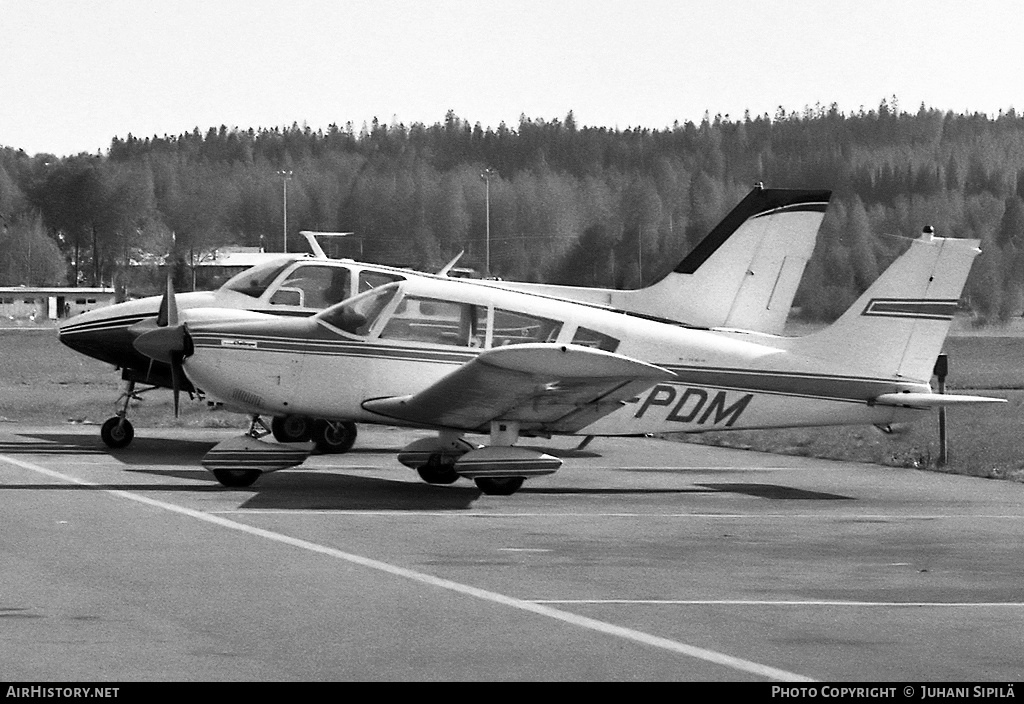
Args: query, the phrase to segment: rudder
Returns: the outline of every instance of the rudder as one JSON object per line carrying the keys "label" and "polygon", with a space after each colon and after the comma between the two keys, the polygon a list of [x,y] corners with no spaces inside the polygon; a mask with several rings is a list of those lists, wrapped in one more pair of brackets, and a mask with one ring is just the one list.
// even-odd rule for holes
{"label": "rudder", "polygon": [[936,238],[927,227],[921,238],[911,241],[910,249],[894,261],[883,273],[837,321],[823,331],[801,338],[792,338],[787,346],[793,354],[826,360],[832,365],[847,369],[856,369],[874,376],[928,382],[937,356],[941,351],[974,259],[980,253],[977,240]]}

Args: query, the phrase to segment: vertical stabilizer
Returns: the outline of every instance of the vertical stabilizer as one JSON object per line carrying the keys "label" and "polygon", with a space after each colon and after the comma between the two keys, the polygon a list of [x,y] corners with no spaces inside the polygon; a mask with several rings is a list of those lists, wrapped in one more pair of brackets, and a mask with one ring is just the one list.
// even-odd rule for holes
{"label": "vertical stabilizer", "polygon": [[697,326],[737,328],[772,334],[781,334],[806,265],[811,256],[831,195],[828,190],[768,189],[756,187],[699,243],[674,270],[656,284],[642,290],[614,292],[611,303],[616,307],[677,319]]}
{"label": "vertical stabilizer", "polygon": [[501,287],[609,306],[622,310],[668,319],[699,327],[729,327],[771,334],[781,334],[805,267],[813,251],[820,226],[831,197],[829,190],[767,189],[759,184],[666,276],[648,287],[631,290],[510,282],[494,283]]}
{"label": "vertical stabilizer", "polygon": [[867,373],[873,376],[928,382],[950,326],[974,259],[980,253],[977,240],[936,238],[927,227],[921,238],[912,241],[910,249],[898,258],[836,322],[821,332],[788,341],[787,348],[794,354],[825,360],[831,365]]}

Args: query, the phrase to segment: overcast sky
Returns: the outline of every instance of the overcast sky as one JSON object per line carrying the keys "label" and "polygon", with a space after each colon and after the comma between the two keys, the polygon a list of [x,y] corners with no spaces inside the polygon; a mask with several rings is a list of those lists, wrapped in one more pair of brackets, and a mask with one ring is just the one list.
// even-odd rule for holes
{"label": "overcast sky", "polygon": [[741,118],[746,109],[754,115],[836,102],[843,113],[872,108],[896,94],[901,109],[915,111],[921,103],[945,110],[995,113],[1000,109],[1024,109],[1024,5],[1013,0],[757,0],[703,1],[673,0],[249,0],[0,0],[0,145],[60,155],[107,150],[112,137],[165,135],[218,126],[253,128],[306,124],[315,129],[351,121],[357,129],[375,117],[385,123],[440,123],[449,109],[474,125],[517,127],[520,116],[561,120],[572,109],[579,125],[664,128],[678,120],[699,122],[705,111]]}

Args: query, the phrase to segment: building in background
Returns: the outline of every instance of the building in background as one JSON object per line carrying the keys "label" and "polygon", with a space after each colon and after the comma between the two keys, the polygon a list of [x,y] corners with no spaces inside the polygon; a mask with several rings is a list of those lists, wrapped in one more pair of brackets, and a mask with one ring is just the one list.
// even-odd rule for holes
{"label": "building in background", "polygon": [[22,326],[41,325],[71,317],[80,313],[111,305],[115,302],[115,288],[38,287],[18,286],[16,287],[0,287],[0,326]]}

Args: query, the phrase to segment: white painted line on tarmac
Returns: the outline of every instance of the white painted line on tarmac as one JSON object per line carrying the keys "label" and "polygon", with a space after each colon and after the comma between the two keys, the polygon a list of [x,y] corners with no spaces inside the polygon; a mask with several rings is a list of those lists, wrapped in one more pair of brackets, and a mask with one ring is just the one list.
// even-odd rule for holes
{"label": "white painted line on tarmac", "polygon": [[835,607],[945,607],[958,608],[971,607],[976,608],[999,607],[1024,607],[1024,602],[904,602],[890,601],[882,602],[860,601],[806,600],[646,600],[620,599],[535,599],[530,602],[540,604],[589,605],[669,605],[696,606],[812,606]]}
{"label": "white painted line on tarmac", "polygon": [[154,499],[128,491],[104,488],[99,484],[60,473],[35,464],[0,455],[0,461],[70,483],[89,487],[118,497],[194,518],[201,521],[324,555],[414,581],[564,622],[572,625],[676,653],[769,679],[783,681],[813,682],[811,678],[755,662],[564,611],[544,605],[463,584],[282,534],[236,522],[226,518]]}
{"label": "white painted line on tarmac", "polygon": [[403,517],[462,518],[544,518],[548,517],[595,518],[681,518],[704,519],[785,519],[842,521],[871,520],[918,520],[995,519],[1024,520],[1024,514],[873,514],[816,513],[812,514],[768,513],[698,513],[674,512],[668,513],[638,512],[494,512],[483,510],[446,510],[424,511],[386,510],[356,510],[339,508],[335,509],[229,509],[209,512],[218,515],[270,515],[275,514],[347,517]]}

